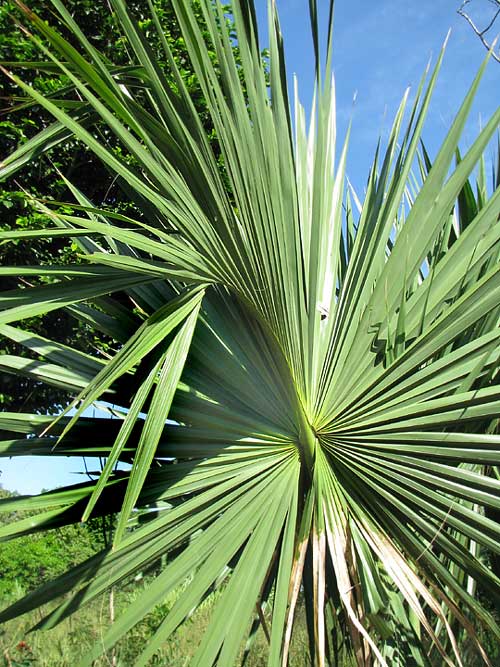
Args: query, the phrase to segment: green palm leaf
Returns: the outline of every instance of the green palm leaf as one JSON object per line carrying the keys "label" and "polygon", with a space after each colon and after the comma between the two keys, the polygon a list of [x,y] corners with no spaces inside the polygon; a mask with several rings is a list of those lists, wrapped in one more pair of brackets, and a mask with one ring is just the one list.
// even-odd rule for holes
{"label": "green palm leaf", "polygon": [[[500,356],[500,190],[486,188],[483,155],[500,122],[499,109],[463,156],[457,146],[487,62],[481,67],[433,163],[421,145],[421,133],[443,55],[427,80],[424,76],[409,111],[407,93],[398,109],[385,153],[379,145],[363,201],[346,184],[347,139],[339,151],[336,145],[334,89],[331,76],[333,2],[330,8],[326,65],[322,67],[316,2],[309,2],[316,59],[316,99],[309,129],[295,87],[295,116],[292,120],[279,22],[274,2],[269,9],[270,73],[263,68],[253,2],[234,0],[233,9],[240,63],[236,59],[222,4],[200,0],[201,20],[190,3],[172,0],[191,63],[206,100],[221,156],[212,149],[166,40],[159,36],[165,52],[158,58],[123,0],[111,2],[130,50],[130,67],[115,67],[98,53],[59,0],[52,0],[56,12],[75,37],[73,44],[18,2],[46,63],[33,63],[65,74],[65,95],[45,97],[9,72],[27,98],[52,114],[55,122],[4,160],[0,175],[7,178],[29,160],[74,137],[85,144],[119,181],[133,203],[127,215],[100,207],[66,181],[75,203],[33,202],[48,222],[40,231],[0,233],[2,242],[68,235],[81,247],[82,265],[2,268],[3,275],[28,276],[31,284],[0,294],[0,333],[24,346],[39,358],[1,357],[2,371],[25,374],[66,389],[74,415],[0,414],[1,456],[100,455],[108,459],[98,479],[49,493],[0,501],[0,511],[35,509],[43,512],[2,529],[0,540],[118,511],[114,545],[0,612],[4,621],[69,593],[37,625],[49,629],[79,607],[168,554],[167,564],[80,663],[88,666],[175,590],[177,600],[136,662],[145,666],[168,638],[213,591],[218,591],[208,632],[193,649],[192,666],[234,665],[262,622],[270,641],[268,665],[286,666],[299,594],[304,596],[313,664],[338,664],[340,643],[358,666],[460,664],[460,640],[467,633],[487,665],[480,627],[500,640],[500,630],[479,592],[484,591],[498,605],[500,581],[482,556],[500,551],[500,527],[489,512],[499,508],[499,438],[494,422],[500,411],[498,364]],[[113,356],[94,359],[9,324],[63,307],[114,340]],[[107,422],[82,415],[100,397],[112,402],[118,419]],[[144,524],[136,511],[155,504],[156,514]],[[104,125],[111,140],[107,146],[95,131]],[[115,471],[119,461],[131,464],[129,471]],[[476,189],[469,179],[479,162]]]}

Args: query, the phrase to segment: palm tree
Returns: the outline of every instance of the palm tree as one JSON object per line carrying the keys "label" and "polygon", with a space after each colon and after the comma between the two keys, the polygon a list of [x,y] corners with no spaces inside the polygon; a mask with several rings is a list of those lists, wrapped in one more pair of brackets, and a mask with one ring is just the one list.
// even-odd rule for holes
{"label": "palm tree", "polygon": [[[67,389],[75,398],[63,415],[1,414],[2,455],[102,456],[107,462],[97,479],[36,496],[1,501],[0,509],[44,509],[32,518],[1,528],[3,539],[118,512],[113,545],[1,612],[2,622],[71,591],[38,625],[48,629],[92,599],[168,554],[166,565],[81,662],[86,666],[123,636],[173,590],[180,593],[136,663],[144,666],[162,644],[214,590],[218,590],[211,623],[190,662],[196,667],[235,665],[246,637],[263,623],[269,636],[269,666],[286,665],[298,598],[303,595],[314,665],[338,664],[342,651],[350,653],[358,666],[462,664],[459,643],[464,632],[488,665],[480,628],[500,640],[500,628],[481,600],[484,590],[498,604],[500,581],[483,556],[499,552],[500,528],[490,512],[500,507],[496,469],[500,459],[500,437],[494,432],[500,404],[498,383],[500,276],[500,188],[486,188],[482,156],[500,121],[498,110],[462,157],[456,148],[486,63],[474,81],[432,165],[420,145],[422,128],[443,54],[422,81],[412,105],[404,95],[385,150],[378,148],[362,202],[345,183],[346,143],[337,151],[332,63],[332,5],[325,60],[322,64],[316,2],[309,3],[316,58],[316,100],[309,129],[296,94],[292,119],[278,16],[273,2],[269,9],[270,77],[262,63],[253,2],[237,0],[232,5],[241,65],[236,62],[223,6],[211,0],[199,0],[204,19],[200,26],[190,2],[172,0],[190,58],[209,108],[221,154],[215,156],[166,41],[163,54],[154,54],[123,0],[111,0],[130,52],[131,67],[113,67],[81,32],[60,0],[52,0],[71,42],[19,3],[47,65],[66,76],[66,95],[43,96],[9,72],[23,92],[52,115],[55,121],[5,160],[1,175],[8,176],[29,160],[74,136],[90,148],[127,192],[134,210],[127,215],[98,207],[68,182],[75,203],[34,202],[47,219],[43,230],[1,234],[3,241],[64,236],[77,242],[86,261],[71,266],[3,267],[1,273],[23,277],[23,286],[1,295],[1,333],[30,349],[37,358],[2,357],[2,367]],[[89,356],[10,324],[63,307],[115,341],[112,357]],[[111,405],[115,420],[94,419],[85,413],[99,398]],[[468,181],[478,162],[477,193]],[[115,469],[119,461],[131,464],[126,472]],[[153,12],[149,29],[161,30]]]}

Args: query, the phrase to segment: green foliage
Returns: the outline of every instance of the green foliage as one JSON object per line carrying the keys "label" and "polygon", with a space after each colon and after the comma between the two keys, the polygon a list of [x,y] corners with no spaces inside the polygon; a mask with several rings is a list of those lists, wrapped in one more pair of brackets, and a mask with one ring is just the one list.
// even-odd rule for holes
{"label": "green foliage", "polygon": [[[43,157],[24,169],[19,176],[31,195],[60,199],[64,197],[65,186],[55,169],[72,173],[82,185],[88,188],[101,201],[111,183],[109,175],[102,169],[96,171],[85,148],[69,141],[64,150],[51,160]],[[51,118],[39,108],[27,107],[17,112],[16,91],[6,78],[2,78],[2,98],[10,98],[12,109],[4,115],[0,129],[0,155],[5,156],[24,143],[41,128],[49,124]],[[12,375],[4,378],[0,402],[3,409],[22,407],[36,411],[57,410],[68,401],[67,393],[59,389],[47,387],[33,379]],[[62,264],[76,260],[76,247],[65,240],[41,240],[28,248],[24,244],[14,243],[0,247],[1,264],[34,265],[57,261]],[[94,349],[95,335],[85,323],[79,326],[71,314],[62,312],[45,318],[34,318],[28,325],[33,332],[88,350]],[[28,204],[17,179],[9,179],[0,192],[0,204],[2,208],[2,229],[13,230],[34,229],[43,224],[43,218]],[[5,2],[0,9],[0,50],[5,60],[26,61],[37,59],[37,50],[33,42],[20,32],[13,19],[17,13],[14,2]],[[100,45],[109,48],[118,36],[105,5],[85,1],[73,3],[79,20],[86,20],[86,27]],[[49,95],[61,88],[64,80],[58,73],[28,73],[27,77],[39,91]],[[4,353],[24,354],[19,346],[4,338],[2,346]],[[45,2],[33,2],[30,7],[48,19],[51,11]],[[14,281],[4,276],[1,278],[3,290],[13,287]],[[105,342],[101,335],[99,343]]]}
{"label": "green foliage", "polygon": [[[67,186],[61,175],[65,175],[97,205],[105,205],[118,212],[126,213],[131,207],[128,197],[118,185],[114,176],[105,166],[93,160],[92,154],[82,142],[69,139],[55,152],[50,151],[26,165],[16,176],[8,179],[0,190],[1,229],[18,231],[36,229],[45,223],[46,217],[33,208],[20,188],[20,182],[31,197],[41,197],[59,201],[68,197]],[[88,0],[73,0],[65,5],[96,48],[117,65],[128,63],[127,44],[107,4]],[[27,104],[19,98],[19,90],[4,76],[0,80],[0,96],[11,104],[2,114],[0,126],[0,156],[5,157],[39,131],[50,124],[51,118],[40,106]],[[110,342],[107,336],[66,310],[38,317],[24,323],[28,329],[37,334],[93,354],[107,352]],[[57,413],[69,400],[69,394],[60,388],[50,387],[34,379],[14,374],[3,376],[0,406],[5,410],[22,408],[29,411]],[[175,20],[171,0],[155,0],[153,4],[165,38],[168,42],[194,104],[201,118],[210,141],[215,145],[215,134],[197,78],[190,67],[184,41]],[[4,265],[33,265],[78,262],[80,247],[75,243],[63,238],[35,240],[30,246],[16,242],[0,245],[0,263]],[[40,60],[37,46],[18,28],[19,12],[14,1],[10,0],[0,6],[0,52],[4,61],[25,62]],[[41,94],[72,98],[66,91],[68,80],[56,70],[48,70],[24,69],[25,76]],[[135,0],[129,4],[146,36],[151,38],[153,34],[147,0]],[[50,6],[42,0],[34,0],[28,6],[44,20],[55,20]],[[103,124],[96,126],[98,138],[119,155],[121,150]],[[2,339],[2,353],[26,356],[22,347],[7,338]],[[0,278],[0,290],[10,289],[16,284],[16,280],[2,274]],[[161,46],[158,36],[154,36],[151,47],[158,53]]]}
{"label": "green foliage", "polygon": [[[30,658],[36,667],[72,667],[109,626],[109,600],[106,596],[86,608],[77,611],[71,619],[67,619],[50,631],[29,631],[39,621],[39,614],[32,613],[3,625],[0,631],[0,667],[21,667],[22,661]],[[151,662],[152,666],[184,667],[195,646],[208,627],[214,603],[211,599],[203,607],[196,611],[186,624],[161,647],[161,651]],[[131,665],[154,634],[156,624],[172,607],[176,599],[175,595],[168,598],[157,610],[135,628],[116,648],[114,654],[117,664],[121,667]],[[290,667],[310,667],[307,646],[307,638],[304,613],[302,608],[297,621],[297,637],[291,651]],[[266,667],[267,641],[261,628],[257,635],[253,651],[246,662],[246,667]],[[135,587],[120,587],[115,594],[115,606],[118,613],[135,602],[142,588],[139,582]],[[95,667],[107,667],[112,659],[111,653],[95,661]],[[351,663],[346,661],[340,667],[352,667]],[[11,660],[12,664],[8,663],[6,656]]]}
{"label": "green foliage", "polygon": [[[51,130],[37,134],[4,161],[0,176],[10,177],[39,154],[77,140],[95,154],[128,200],[124,211],[96,202],[73,179],[64,181],[73,199],[68,205],[37,199],[31,203],[47,219],[41,230],[0,234],[4,242],[69,238],[82,250],[79,263],[0,268],[2,275],[40,282],[0,294],[0,331],[42,357],[29,362],[4,354],[2,367],[68,390],[75,400],[57,419],[24,411],[0,414],[0,453],[105,457],[108,463],[89,482],[33,497],[1,500],[0,512],[41,510],[37,515],[0,527],[0,538],[9,539],[118,513],[112,544],[0,612],[4,622],[59,600],[58,606],[45,611],[37,627],[49,630],[104,594],[154,567],[139,593],[81,658],[80,667],[90,666],[150,619],[155,633],[132,659],[138,667],[159,659],[163,647],[210,599],[210,623],[190,655],[191,667],[227,667],[239,663],[247,640],[249,652],[260,626],[268,635],[267,665],[287,665],[302,590],[310,661],[316,667],[341,664],[347,655],[359,667],[424,667],[461,665],[460,650],[473,651],[484,663],[500,629],[491,607],[500,601],[500,580],[489,562],[500,551],[499,492],[500,437],[498,433],[500,330],[500,187],[487,188],[483,155],[500,124],[500,109],[495,112],[463,156],[458,145],[487,62],[479,70],[436,156],[430,159],[421,145],[422,130],[443,56],[422,81],[413,101],[403,97],[386,147],[379,146],[362,200],[345,183],[347,144],[336,146],[334,90],[331,75],[333,2],[324,66],[320,58],[317,2],[309,2],[316,55],[317,104],[309,130],[297,94],[293,121],[276,5],[269,6],[270,72],[263,63],[252,1],[236,0],[233,6],[238,48],[236,57],[225,10],[218,2],[171,0],[179,30],[217,138],[214,146],[169,46],[159,21],[137,23],[125,0],[111,0],[127,49],[127,67],[118,67],[95,49],[60,0],[51,1],[63,24],[57,30],[23,7],[24,20],[39,37],[41,69],[60,71],[68,86],[65,97],[42,94],[14,73],[8,74],[27,104],[37,104],[54,118]],[[110,339],[109,356],[91,356],[11,325],[62,309],[76,314]],[[84,414],[99,398],[113,403],[116,420],[85,418]],[[114,469],[117,460],[131,464],[127,472]]]}
{"label": "green foliage", "polygon": [[[51,667],[72,667],[81,656],[82,652],[90,649],[111,623],[110,610],[112,604],[113,614],[119,613],[138,598],[140,591],[164,565],[158,561],[143,575],[138,576],[139,583],[125,582],[113,592],[113,597],[103,596],[88,609],[82,610],[50,632],[32,631],[41,616],[37,612],[3,625],[0,631],[0,666],[5,667],[28,667],[32,665]],[[101,519],[92,519],[84,524],[64,526],[43,534],[29,535],[12,542],[0,542],[0,603],[10,603],[94,554],[108,544],[110,533],[108,522]],[[192,655],[196,643],[195,638],[201,638],[207,627],[217,597],[217,593],[204,602],[183,629],[162,646],[161,652],[153,664],[183,667],[188,656]],[[131,665],[151,639],[159,622],[172,609],[180,594],[180,590],[172,593],[119,644],[113,654],[120,665]],[[302,667],[309,663],[305,646],[305,627],[302,627],[292,653],[291,667]],[[261,629],[257,637],[255,649],[245,664],[249,667],[265,665],[266,639]],[[32,512],[23,511],[0,514],[0,526],[31,516]],[[15,498],[16,494],[0,489],[0,498]],[[95,667],[109,664],[111,655],[98,660]],[[304,626],[303,614],[299,623]]]}
{"label": "green foliage", "polygon": [[[17,587],[26,592],[33,590],[43,582],[56,577],[83,560],[91,556],[105,546],[107,541],[106,530],[102,519],[95,519],[86,524],[65,526],[41,535],[29,535],[21,538],[17,541],[0,543],[0,598],[6,598]],[[14,511],[0,515],[0,526],[32,516],[34,513]],[[0,489],[0,498],[11,498],[15,495]]]}

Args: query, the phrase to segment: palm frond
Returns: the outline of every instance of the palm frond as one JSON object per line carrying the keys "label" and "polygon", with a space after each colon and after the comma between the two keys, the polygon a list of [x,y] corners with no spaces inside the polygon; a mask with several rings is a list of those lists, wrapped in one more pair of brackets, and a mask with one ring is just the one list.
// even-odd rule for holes
{"label": "palm frond", "polygon": [[[219,155],[213,151],[165,38],[162,59],[157,59],[124,0],[110,2],[130,50],[130,67],[114,67],[95,49],[59,0],[52,0],[56,12],[75,37],[72,43],[18,2],[47,68],[66,77],[66,97],[44,96],[9,72],[25,96],[54,116],[54,122],[4,160],[0,173],[5,179],[30,160],[73,137],[84,143],[118,180],[134,205],[126,215],[100,206],[67,181],[74,203],[33,202],[48,222],[43,230],[16,233],[16,240],[66,236],[78,243],[85,262],[72,267],[3,267],[2,274],[29,277],[32,284],[0,294],[0,333],[23,345],[45,361],[1,357],[3,371],[27,374],[65,388],[76,413],[53,418],[20,413],[0,415],[1,456],[100,455],[108,459],[98,479],[38,496],[1,500],[0,511],[38,508],[37,518],[2,528],[1,540],[118,511],[114,545],[0,612],[2,622],[69,593],[37,626],[48,629],[97,596],[170,553],[166,566],[80,663],[89,666],[174,590],[178,599],[136,661],[143,666],[214,589],[219,590],[209,628],[192,656],[192,666],[235,665],[247,637],[263,620],[270,625],[269,666],[286,665],[298,596],[303,588],[314,665],[336,664],[339,635],[358,665],[432,665],[431,651],[446,665],[461,665],[460,633],[469,634],[486,664],[491,664],[480,643],[480,625],[500,640],[500,629],[477,593],[480,588],[498,603],[500,581],[480,554],[500,552],[500,527],[488,512],[498,508],[499,437],[491,424],[499,415],[500,190],[487,188],[483,155],[500,122],[498,109],[463,156],[458,143],[487,63],[482,66],[433,161],[422,146],[422,130],[444,53],[421,81],[411,108],[404,94],[385,150],[379,145],[363,201],[345,183],[348,141],[337,147],[334,85],[332,75],[332,2],[325,60],[322,64],[316,1],[309,2],[316,59],[316,102],[309,128],[295,87],[295,117],[291,112],[280,27],[275,3],[269,8],[270,80],[263,67],[253,2],[235,0],[232,9],[240,61],[236,59],[222,4],[200,0],[201,24],[190,2],[172,0],[177,19],[215,131]],[[115,340],[111,359],[89,357],[9,324],[63,307]],[[105,423],[82,413],[100,397],[112,402],[118,418]],[[142,525],[134,510],[155,504],[157,513]],[[108,130],[108,146],[95,132],[103,124]],[[115,471],[118,461],[132,464],[129,471]],[[11,243],[14,234],[3,231],[0,240]],[[477,184],[469,182],[479,162]]]}

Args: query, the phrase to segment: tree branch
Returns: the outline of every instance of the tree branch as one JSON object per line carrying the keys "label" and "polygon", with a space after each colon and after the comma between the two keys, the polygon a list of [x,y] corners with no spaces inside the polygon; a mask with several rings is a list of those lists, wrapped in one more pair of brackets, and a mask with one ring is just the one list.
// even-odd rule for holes
{"label": "tree branch", "polygon": [[492,2],[497,8],[491,20],[485,28],[481,30],[478,28],[472,19],[464,10],[465,6],[470,3],[470,0],[464,0],[457,13],[465,19],[479,38],[487,50],[490,51],[493,58],[500,63],[500,51],[497,55],[493,49],[494,43],[490,44],[484,36],[493,25],[500,14],[500,0],[492,0]]}

